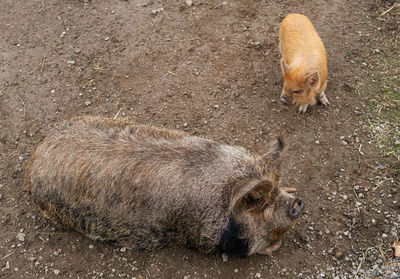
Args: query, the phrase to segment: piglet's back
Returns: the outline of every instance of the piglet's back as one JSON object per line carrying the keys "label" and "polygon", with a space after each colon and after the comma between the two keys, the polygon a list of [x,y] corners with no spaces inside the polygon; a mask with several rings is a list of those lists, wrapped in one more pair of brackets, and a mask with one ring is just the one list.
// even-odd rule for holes
{"label": "piglet's back", "polygon": [[286,64],[291,65],[306,63],[303,67],[309,68],[313,68],[317,65],[307,65],[307,63],[316,63],[320,67],[326,68],[326,53],[324,45],[315,28],[311,22],[306,16],[299,14],[290,14],[281,22],[280,33],[280,40],[281,48]]}

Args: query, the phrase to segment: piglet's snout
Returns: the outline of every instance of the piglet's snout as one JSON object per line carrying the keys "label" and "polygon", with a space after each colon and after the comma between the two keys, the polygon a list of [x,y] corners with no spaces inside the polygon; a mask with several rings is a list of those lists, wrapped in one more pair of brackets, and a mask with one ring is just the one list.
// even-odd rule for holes
{"label": "piglet's snout", "polygon": [[280,99],[283,104],[287,105],[291,105],[292,103],[292,101],[290,97],[283,95],[281,95]]}
{"label": "piglet's snout", "polygon": [[296,198],[292,203],[290,207],[289,208],[289,214],[290,218],[295,219],[299,218],[301,215],[304,209],[304,202],[300,199]]}

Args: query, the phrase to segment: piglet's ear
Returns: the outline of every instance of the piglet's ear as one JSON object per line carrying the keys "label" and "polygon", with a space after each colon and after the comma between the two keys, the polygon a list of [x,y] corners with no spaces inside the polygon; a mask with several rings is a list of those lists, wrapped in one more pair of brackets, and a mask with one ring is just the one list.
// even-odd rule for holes
{"label": "piglet's ear", "polygon": [[319,73],[317,72],[312,72],[314,73],[307,74],[306,77],[306,82],[310,87],[314,87],[318,85],[319,84],[320,76],[319,78]]}
{"label": "piglet's ear", "polygon": [[286,63],[284,59],[285,58],[281,58],[281,68],[283,73],[285,73],[289,72],[290,68]]}
{"label": "piglet's ear", "polygon": [[267,178],[262,180],[252,181],[245,185],[240,186],[239,188],[233,189],[233,193],[231,203],[232,208],[235,208],[240,210],[244,210],[253,211],[259,209],[263,207],[266,201],[268,201],[272,193],[273,192],[275,193],[276,191],[271,191],[274,189],[278,190],[278,188],[273,186],[273,184]]}

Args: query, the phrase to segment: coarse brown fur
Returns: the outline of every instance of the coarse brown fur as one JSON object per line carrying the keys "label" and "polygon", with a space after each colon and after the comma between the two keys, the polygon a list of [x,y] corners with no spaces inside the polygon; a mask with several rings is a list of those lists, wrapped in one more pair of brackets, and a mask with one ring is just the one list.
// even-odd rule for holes
{"label": "coarse brown fur", "polygon": [[58,124],[36,149],[31,158],[26,173],[26,184],[36,206],[48,217],[87,235],[93,239],[115,241],[137,249],[150,250],[174,244],[198,249],[204,252],[232,250],[231,244],[240,246],[242,256],[257,253],[269,253],[269,247],[276,249],[278,241],[286,230],[293,226],[296,221],[289,213],[293,207],[294,197],[279,188],[279,175],[280,155],[283,149],[283,143],[280,139],[271,145],[271,150],[263,156],[254,155],[242,148],[228,146],[180,132],[97,117],[78,117]]}
{"label": "coarse brown fur", "polygon": [[281,99],[284,103],[294,105],[299,105],[300,112],[306,112],[308,105],[316,105],[317,99],[325,106],[330,104],[324,92],[326,88],[328,75],[326,51],[323,43],[316,30],[309,19],[305,16],[300,14],[289,14],[282,22],[280,28],[280,50],[282,54],[281,65],[282,72],[284,79],[284,85],[282,90]]}

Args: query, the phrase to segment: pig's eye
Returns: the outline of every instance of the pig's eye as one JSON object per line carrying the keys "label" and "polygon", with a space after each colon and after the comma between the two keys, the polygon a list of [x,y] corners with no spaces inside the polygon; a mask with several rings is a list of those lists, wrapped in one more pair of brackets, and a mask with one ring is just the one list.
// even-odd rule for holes
{"label": "pig's eye", "polygon": [[298,94],[302,93],[302,90],[296,90],[291,93],[295,94]]}

